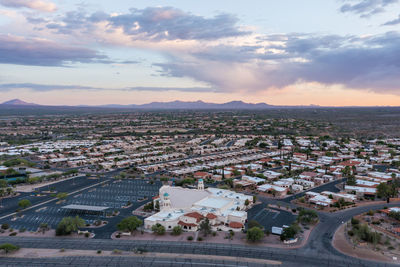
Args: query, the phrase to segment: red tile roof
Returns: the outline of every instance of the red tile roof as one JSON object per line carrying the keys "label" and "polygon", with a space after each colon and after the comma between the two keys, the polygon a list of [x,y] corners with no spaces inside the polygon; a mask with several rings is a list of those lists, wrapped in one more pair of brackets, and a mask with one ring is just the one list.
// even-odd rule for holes
{"label": "red tile roof", "polygon": [[212,213],[208,213],[206,216],[207,218],[211,220],[217,218],[217,216],[216,215]]}
{"label": "red tile roof", "polygon": [[236,228],[238,229],[243,228],[243,224],[239,222],[230,222],[229,225],[230,228]]}
{"label": "red tile roof", "polygon": [[188,223],[181,221],[179,221],[178,224],[182,226],[192,227],[196,227],[197,225],[192,223]]}
{"label": "red tile roof", "polygon": [[198,219],[197,220],[198,223],[202,218],[203,220],[204,216],[197,212],[190,212],[192,213],[185,214],[185,216],[194,218]]}
{"label": "red tile roof", "polygon": [[196,172],[195,171],[194,176],[199,176],[203,177],[211,175],[212,174],[210,174],[206,172]]}

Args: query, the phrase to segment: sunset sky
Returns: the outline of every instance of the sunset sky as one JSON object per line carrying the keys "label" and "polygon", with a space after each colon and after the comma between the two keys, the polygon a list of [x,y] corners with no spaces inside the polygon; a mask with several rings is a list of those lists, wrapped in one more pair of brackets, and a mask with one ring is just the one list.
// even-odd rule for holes
{"label": "sunset sky", "polygon": [[175,100],[194,101],[200,100],[218,103],[241,99],[246,102],[264,102],[275,105],[302,105],[347,106],[400,105],[400,0],[204,0],[200,1],[190,0],[163,1],[141,0],[130,1],[116,0],[0,0],[0,103],[15,98],[30,102],[53,105],[106,104],[140,104],[155,101],[171,101]]}

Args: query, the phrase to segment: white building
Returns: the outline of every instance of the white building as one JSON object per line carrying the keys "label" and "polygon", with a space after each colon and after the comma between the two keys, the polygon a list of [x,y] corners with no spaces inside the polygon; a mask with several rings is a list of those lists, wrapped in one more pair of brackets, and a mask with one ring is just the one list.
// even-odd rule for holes
{"label": "white building", "polygon": [[253,197],[227,190],[215,188],[204,189],[203,179],[199,179],[198,189],[191,189],[180,187],[162,186],[159,191],[161,196],[154,201],[159,201],[160,211],[144,220],[144,226],[146,230],[151,230],[152,226],[157,224],[161,224],[168,230],[172,230],[173,227],[180,225],[184,231],[197,231],[200,224],[203,219],[208,218],[212,226],[212,230],[221,230],[226,231],[228,230],[239,231],[243,228],[247,218],[247,208],[253,204]]}

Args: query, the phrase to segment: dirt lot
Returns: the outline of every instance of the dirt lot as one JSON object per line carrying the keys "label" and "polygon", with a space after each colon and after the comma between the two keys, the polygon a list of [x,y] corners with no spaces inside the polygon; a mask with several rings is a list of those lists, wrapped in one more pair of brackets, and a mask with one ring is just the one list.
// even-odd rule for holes
{"label": "dirt lot", "polygon": [[337,231],[334,236],[332,244],[336,249],[345,254],[353,257],[370,260],[387,262],[400,264],[400,260],[395,261],[390,257],[386,255],[379,251],[375,251],[371,249],[367,246],[359,247],[361,246],[356,246],[350,243],[350,242],[345,235],[345,224],[343,224]]}

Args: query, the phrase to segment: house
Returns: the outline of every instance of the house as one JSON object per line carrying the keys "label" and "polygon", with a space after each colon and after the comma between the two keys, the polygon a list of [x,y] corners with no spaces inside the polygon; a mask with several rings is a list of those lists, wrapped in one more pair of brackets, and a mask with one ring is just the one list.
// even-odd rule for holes
{"label": "house", "polygon": [[375,196],[377,192],[377,189],[375,188],[359,186],[353,186],[345,185],[345,186],[344,190],[347,192],[355,192],[357,196]]}
{"label": "house", "polygon": [[265,171],[263,174],[266,178],[270,180],[279,178],[282,174],[283,173],[276,172],[269,170]]}
{"label": "house", "polygon": [[286,188],[274,185],[268,184],[264,184],[262,185],[257,187],[257,191],[258,190],[262,192],[270,192],[276,195],[277,196],[285,196],[289,190]]}
{"label": "house", "polygon": [[205,180],[208,179],[212,179],[212,174],[211,174],[207,172],[197,171],[199,172],[195,172],[194,174],[194,178],[197,179],[201,179]]}

